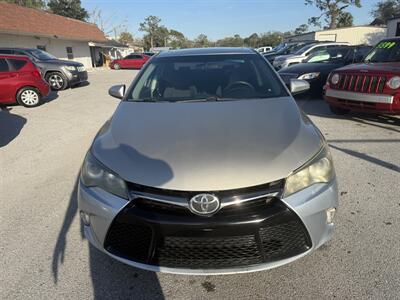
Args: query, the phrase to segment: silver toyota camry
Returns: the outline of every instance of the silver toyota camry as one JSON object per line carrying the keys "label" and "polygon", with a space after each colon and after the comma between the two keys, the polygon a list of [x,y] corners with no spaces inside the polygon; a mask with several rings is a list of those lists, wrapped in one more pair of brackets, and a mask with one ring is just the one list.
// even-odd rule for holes
{"label": "silver toyota camry", "polygon": [[265,59],[254,50],[241,48],[210,48],[171,51],[158,54],[149,61],[128,88],[122,85],[112,87],[109,91],[110,95],[122,99],[112,118],[102,126],[86,156],[81,170],[79,192],[79,209],[87,239],[101,251],[126,264],[148,270],[184,274],[217,274],[238,273],[264,270],[287,264],[312,252],[330,239],[334,229],[334,218],[338,203],[337,184],[331,156],[326,142],[318,129],[299,108],[291,95],[309,89],[308,82],[293,80],[288,89]]}

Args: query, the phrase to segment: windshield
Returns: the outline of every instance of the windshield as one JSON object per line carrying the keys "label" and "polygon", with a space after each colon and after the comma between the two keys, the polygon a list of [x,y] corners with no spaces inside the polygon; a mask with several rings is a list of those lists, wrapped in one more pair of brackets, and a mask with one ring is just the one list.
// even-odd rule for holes
{"label": "windshield", "polygon": [[32,50],[30,50],[29,53],[31,53],[36,59],[41,60],[50,60],[57,59],[56,57],[42,50],[36,49]]}
{"label": "windshield", "polygon": [[366,62],[400,62],[400,42],[398,41],[384,41],[380,43],[369,53],[365,59]]}
{"label": "windshield", "polygon": [[230,55],[207,55],[172,57],[159,57],[150,61],[141,74],[135,85],[129,94],[128,101],[155,101],[160,102],[165,101],[169,102],[184,101],[209,101],[258,98],[267,98],[287,96],[286,91],[276,75],[271,69],[263,58],[256,54],[234,54]]}
{"label": "windshield", "polygon": [[349,48],[336,48],[338,49],[333,49],[317,51],[317,52],[311,55],[303,62],[307,63],[312,63],[329,62],[342,61],[348,54],[350,50]]}
{"label": "windshield", "polygon": [[307,45],[302,47],[298,50],[295,52],[293,53],[296,55],[300,55],[302,54],[313,47],[315,45],[313,44],[309,44]]}

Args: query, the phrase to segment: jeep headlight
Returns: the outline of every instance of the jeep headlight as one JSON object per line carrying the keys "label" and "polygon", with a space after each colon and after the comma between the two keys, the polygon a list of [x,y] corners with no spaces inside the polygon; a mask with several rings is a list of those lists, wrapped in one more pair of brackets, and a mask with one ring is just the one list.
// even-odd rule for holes
{"label": "jeep headlight", "polygon": [[65,66],[65,69],[69,71],[75,71],[76,69],[76,67],[74,66]]}
{"label": "jeep headlight", "polygon": [[291,174],[286,180],[284,192],[284,197],[287,197],[295,193],[315,184],[320,183],[329,183],[333,179],[335,174],[331,156],[327,145],[325,145],[318,154],[302,167]]}
{"label": "jeep headlight", "polygon": [[393,77],[389,80],[387,84],[389,88],[394,89],[399,89],[400,87],[400,78],[399,76],[395,76]]}
{"label": "jeep headlight", "polygon": [[318,78],[320,76],[320,72],[313,72],[311,73],[307,73],[302,75],[297,78],[300,80],[310,80]]}
{"label": "jeep headlight", "polygon": [[87,187],[99,187],[105,191],[125,199],[128,199],[128,190],[125,181],[102,165],[89,151],[86,157],[82,167],[80,177],[83,184]]}

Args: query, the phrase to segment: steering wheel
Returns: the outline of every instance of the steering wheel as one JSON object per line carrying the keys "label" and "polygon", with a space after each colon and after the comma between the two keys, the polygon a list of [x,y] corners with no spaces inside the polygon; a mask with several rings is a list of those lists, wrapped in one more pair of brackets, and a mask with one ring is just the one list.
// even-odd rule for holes
{"label": "steering wheel", "polygon": [[231,83],[223,90],[225,91],[224,94],[228,94],[233,92],[237,90],[246,89],[250,89],[253,91],[255,91],[255,88],[250,83],[243,81],[236,81]]}

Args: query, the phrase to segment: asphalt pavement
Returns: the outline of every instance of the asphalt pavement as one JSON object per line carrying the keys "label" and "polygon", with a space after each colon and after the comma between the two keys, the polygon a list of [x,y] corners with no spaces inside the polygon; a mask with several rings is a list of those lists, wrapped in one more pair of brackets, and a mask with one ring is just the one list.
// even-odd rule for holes
{"label": "asphalt pavement", "polygon": [[136,269],[115,261],[90,246],[84,238],[77,209],[76,192],[77,175],[86,151],[99,128],[112,114],[119,101],[107,95],[107,90],[112,84],[130,83],[137,71],[96,70],[90,73],[90,85],[53,93],[46,104],[33,109],[13,105],[0,112],[0,299],[200,299],[204,298],[219,299],[355,299],[400,299],[400,117],[357,115],[341,117],[333,116],[323,101],[301,99],[298,103],[322,131],[331,146],[339,182],[340,206],[336,220],[337,229],[333,239],[319,250],[291,264],[272,270],[248,274],[221,276],[186,276],[154,273]]}

